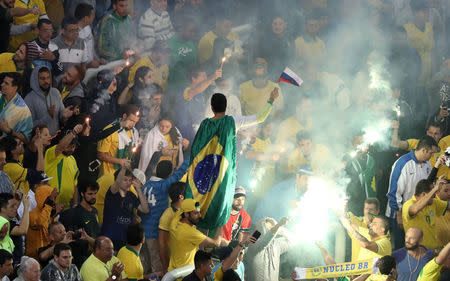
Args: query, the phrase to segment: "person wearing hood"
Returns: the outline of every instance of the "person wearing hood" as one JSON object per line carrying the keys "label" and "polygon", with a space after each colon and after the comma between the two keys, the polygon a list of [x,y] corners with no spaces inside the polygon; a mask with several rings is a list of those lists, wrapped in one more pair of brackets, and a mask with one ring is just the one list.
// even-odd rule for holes
{"label": "person wearing hood", "polygon": [[14,250],[14,245],[13,241],[10,236],[10,233],[9,220],[5,218],[2,216],[0,216],[0,249],[2,249],[6,250],[10,253],[12,254]]}
{"label": "person wearing hood", "polygon": [[35,196],[37,204],[37,207],[30,212],[30,220],[29,229],[26,236],[26,255],[30,257],[37,258],[37,250],[42,247],[48,245],[50,241],[48,232],[48,228],[51,222],[63,209],[63,205],[55,203],[58,194],[57,190],[47,185],[42,185],[36,188]]}
{"label": "person wearing hood", "polygon": [[279,276],[280,260],[280,256],[284,253],[288,251],[291,244],[284,235],[280,235],[280,228],[287,224],[289,218],[285,217],[277,223],[274,219],[266,217],[255,224],[252,231],[258,230],[261,234],[261,236],[254,244],[250,244],[244,260],[246,268],[247,277],[246,280],[251,281],[269,281],[278,280]]}
{"label": "person wearing hood", "polygon": [[75,113],[72,107],[65,108],[61,98],[61,94],[57,89],[52,87],[52,75],[49,69],[45,66],[35,67],[32,73],[30,84],[32,91],[28,93],[25,98],[25,102],[30,110],[32,117],[34,126],[43,124],[47,125],[51,135],[55,135],[62,125],[64,121],[71,117]]}
{"label": "person wearing hood", "polygon": [[91,122],[91,133],[97,133],[103,129],[109,124],[115,120],[117,116],[116,111],[117,113],[118,96],[116,93],[117,88],[117,84],[118,84],[113,71],[105,69],[100,71],[97,75],[97,86],[94,93],[92,93],[88,102],[89,106]]}

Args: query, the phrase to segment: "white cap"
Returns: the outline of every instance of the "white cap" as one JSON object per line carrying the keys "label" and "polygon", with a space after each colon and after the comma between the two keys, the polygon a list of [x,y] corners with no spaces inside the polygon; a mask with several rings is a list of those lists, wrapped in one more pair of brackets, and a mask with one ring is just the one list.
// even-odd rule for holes
{"label": "white cap", "polygon": [[143,186],[146,182],[146,177],[143,171],[142,171],[138,169],[134,169],[132,172],[133,176],[139,180],[142,184]]}

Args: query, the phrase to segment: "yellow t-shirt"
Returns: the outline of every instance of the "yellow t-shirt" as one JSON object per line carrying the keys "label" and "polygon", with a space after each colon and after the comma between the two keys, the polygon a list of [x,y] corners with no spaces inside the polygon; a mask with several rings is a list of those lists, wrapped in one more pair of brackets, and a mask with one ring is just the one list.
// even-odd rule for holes
{"label": "yellow t-shirt", "polygon": [[172,221],[176,216],[177,212],[171,207],[170,207],[166,209],[160,218],[159,225],[159,229],[170,232],[170,225]]}
{"label": "yellow t-shirt", "polygon": [[417,28],[414,23],[410,22],[404,25],[407,35],[408,44],[417,51],[421,59],[422,65],[422,71],[418,84],[421,86],[425,86],[431,79],[433,63],[432,60],[433,54],[433,50],[435,45],[433,28],[432,28],[431,24],[427,22],[425,26],[425,30],[423,31]]}
{"label": "yellow t-shirt", "polygon": [[[92,254],[91,254],[87,260],[83,264],[80,270],[80,275],[84,281],[93,281],[106,280],[112,275],[111,271],[114,264],[121,261],[115,256],[113,256],[110,261],[105,264]],[[122,273],[122,279],[128,278],[124,270]]]}
{"label": "yellow t-shirt", "polygon": [[124,270],[126,274],[128,277],[128,281],[135,281],[143,279],[143,268],[142,263],[137,252],[131,248],[127,246],[123,246],[119,251],[117,255],[117,257],[124,265]]}
{"label": "yellow t-shirt", "polygon": [[0,73],[13,72],[23,73],[23,70],[18,69],[16,65],[13,60],[15,53],[4,53],[0,54]]}
{"label": "yellow t-shirt", "polygon": [[59,194],[57,198],[57,202],[64,204],[66,208],[70,208],[70,201],[72,200],[74,193],[74,189],[77,184],[79,172],[75,158],[71,155],[72,156],[66,156],[62,153],[57,156],[55,153],[56,145],[47,150],[45,154],[45,167],[44,172],[50,177],[54,177],[49,181],[49,185],[58,190]]}
{"label": "yellow t-shirt", "polygon": [[419,140],[417,139],[408,139],[406,140],[408,144],[408,149],[406,150],[410,151],[417,148],[417,146],[419,142]]}
{"label": "yellow t-shirt", "polygon": [[168,88],[167,87],[169,72],[169,68],[167,64],[164,64],[158,67],[152,62],[148,56],[145,56],[137,61],[131,68],[130,66],[129,75],[129,82],[133,82],[135,78],[135,76],[137,69],[143,66],[147,66],[148,67],[153,71],[154,83],[158,84],[160,86],[164,89]]}
{"label": "yellow t-shirt", "polygon": [[[21,25],[31,23],[38,23],[39,18],[46,15],[45,3],[41,0],[16,0],[13,7],[30,8],[38,8],[42,11],[40,15],[28,14],[24,16],[18,17],[13,17],[13,25]],[[37,37],[37,33],[33,31],[29,31],[21,34],[15,35],[11,35],[8,50],[14,53],[21,43],[31,41]]]}
{"label": "yellow t-shirt", "polygon": [[441,268],[442,270],[443,266],[436,263],[435,259],[433,259],[427,263],[422,269],[417,280],[418,281],[438,281],[440,277],[441,273]]}
{"label": "yellow t-shirt", "polygon": [[17,190],[20,186],[26,195],[28,193],[29,189],[29,185],[27,180],[26,179],[28,173],[28,169],[23,167],[21,163],[15,162],[9,162],[4,165],[4,171],[10,178],[16,189]]}
{"label": "yellow t-shirt", "polygon": [[[209,31],[211,32],[206,33],[200,40],[198,44],[198,51],[197,51],[199,63],[203,63],[211,58],[213,52],[214,42],[217,37],[217,36],[213,31]],[[231,40],[233,41],[238,40],[238,35],[233,31],[232,31],[227,35],[227,39]]]}
{"label": "yellow t-shirt", "polygon": [[[97,210],[98,214],[98,220],[99,224],[103,224],[103,217],[104,203],[106,194],[109,189],[114,183],[115,182],[114,178],[114,174],[105,174],[97,179],[97,183],[99,184],[99,189],[97,193],[96,202],[94,205]],[[133,186],[131,186],[130,191],[138,197],[136,191]]]}
{"label": "yellow t-shirt", "polygon": [[383,274],[378,273],[376,274],[372,274],[365,280],[368,281],[383,281],[387,280],[388,276],[389,275],[385,275]]}
{"label": "yellow t-shirt", "polygon": [[[117,153],[119,145],[119,138],[118,131],[117,131],[110,135],[106,138],[98,142],[97,149],[98,152],[103,152],[107,153],[113,157],[117,157]],[[103,162],[102,162],[100,171],[100,175],[104,175],[110,173],[114,174],[116,170],[113,163]],[[132,133],[131,129],[126,131],[128,137],[132,138]],[[110,127],[112,126],[111,124],[107,126],[106,125],[105,129]]]}
{"label": "yellow t-shirt", "polygon": [[296,135],[299,131],[306,130],[310,130],[312,127],[312,120],[313,119],[309,118],[306,120],[306,124],[301,124],[294,118],[296,117],[291,116],[283,121],[279,126],[276,141],[277,144],[281,145],[286,142],[290,141],[294,143],[295,143],[295,139]]}
{"label": "yellow t-shirt", "polygon": [[440,248],[444,246],[448,243],[450,242],[450,213],[447,213],[443,216],[438,217],[437,216],[436,221],[435,229],[436,237]]}
{"label": "yellow t-shirt", "polygon": [[[360,249],[359,255],[357,260],[363,260],[370,259],[378,257],[382,257],[386,255],[390,255],[392,252],[391,243],[389,239],[386,235],[381,236],[375,239],[370,239],[370,241],[372,241],[376,243],[378,247],[377,252],[374,252],[362,247]],[[369,230],[365,228],[360,227],[359,229],[361,234],[367,231],[367,235]]]}
{"label": "yellow t-shirt", "polygon": [[312,153],[311,160],[312,161],[308,161],[303,155],[301,148],[296,148],[290,155],[288,159],[288,172],[293,173],[297,171],[302,165],[306,164],[310,164],[313,170],[313,171],[317,171],[321,169],[326,162],[330,157],[330,152],[328,148],[324,145],[320,144],[316,144]]}
{"label": "yellow t-shirt", "polygon": [[222,268],[222,266],[220,266],[218,270],[214,273],[213,278],[214,281],[221,281],[223,280],[223,276],[224,274]]}
{"label": "yellow t-shirt", "polygon": [[433,199],[432,205],[428,205],[419,212],[413,217],[409,216],[409,211],[410,207],[418,201],[415,195],[413,198],[405,202],[402,208],[402,215],[405,233],[409,228],[416,227],[422,230],[423,234],[423,240],[422,245],[434,250],[439,246],[436,236],[436,232],[435,226],[437,217],[445,215],[448,206],[448,202],[437,199]]}
{"label": "yellow t-shirt", "polygon": [[[353,214],[353,213],[349,212],[348,214],[350,222],[355,225],[356,225],[361,228],[360,229],[360,235],[361,233],[365,238],[370,239],[370,236],[368,230],[368,225],[366,221],[365,217],[358,217]],[[352,251],[352,256],[351,260],[354,261],[358,258],[361,248],[360,244],[354,239],[352,239],[351,249]],[[364,229],[364,231],[361,230],[362,229]]]}
{"label": "yellow t-shirt", "polygon": [[311,41],[305,41],[304,37],[300,36],[295,40],[296,54],[297,57],[301,57],[310,60],[314,62],[319,62],[323,60],[326,54],[326,52],[325,43],[318,37]]}
{"label": "yellow t-shirt", "polygon": [[168,270],[171,270],[185,266],[185,265],[194,264],[194,258],[195,254],[198,249],[200,245],[207,237],[193,226],[178,221],[170,230],[170,261]]}
{"label": "yellow t-shirt", "polygon": [[252,79],[241,84],[239,88],[240,90],[240,99],[244,115],[252,115],[256,114],[262,110],[266,104],[271,92],[275,87],[279,89],[279,98],[274,102],[273,109],[275,111],[279,111],[284,107],[284,103],[283,96],[281,90],[277,84],[269,80],[264,88],[256,88],[253,84]]}

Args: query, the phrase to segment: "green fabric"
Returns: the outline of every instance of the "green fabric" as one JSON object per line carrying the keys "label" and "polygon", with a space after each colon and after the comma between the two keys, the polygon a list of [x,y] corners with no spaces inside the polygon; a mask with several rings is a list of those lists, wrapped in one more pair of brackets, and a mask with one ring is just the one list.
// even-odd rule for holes
{"label": "green fabric", "polygon": [[0,98],[0,112],[4,109],[7,103],[4,95],[1,95]]}
{"label": "green fabric", "polygon": [[[205,229],[213,229],[225,225],[229,218],[233,199],[236,179],[236,129],[234,119],[230,116],[225,116],[217,120],[211,119],[205,119],[201,124],[196,135],[192,146],[186,193],[186,198],[193,198],[192,189],[207,197],[211,201],[200,205],[203,212],[206,209],[205,217],[199,222],[198,226]],[[209,154],[204,150],[213,149],[220,146],[224,148],[220,154]],[[223,178],[214,178],[220,168],[226,168]],[[218,183],[217,191],[213,194],[210,190],[214,183]],[[220,163],[226,159],[229,162],[228,167],[220,167]],[[217,143],[213,142],[217,136]],[[198,198],[194,198],[199,202],[199,195]],[[211,160],[217,160],[216,162]]]}
{"label": "green fabric", "polygon": [[0,249],[3,249],[7,251],[12,254],[14,250],[14,244],[10,236],[10,232],[9,227],[10,229],[9,222],[5,217],[0,216],[0,230],[2,229],[5,224],[7,224],[8,229],[5,237],[0,242]]}
{"label": "green fabric", "polygon": [[126,17],[122,18],[118,16],[113,12],[103,18],[100,24],[98,42],[98,47],[99,55],[103,58],[107,60],[113,60],[120,59],[124,50],[129,46],[130,40],[132,40],[134,36],[133,28],[134,28],[131,18],[127,15]]}
{"label": "green fabric", "polygon": [[57,168],[58,184],[58,191],[60,194],[61,190],[61,185],[63,173],[64,159],[63,157],[60,162],[57,164]]}
{"label": "green fabric", "polygon": [[197,49],[192,41],[183,41],[179,39],[177,34],[168,40],[168,44],[171,50],[170,57],[170,71],[168,81],[169,85],[175,84],[180,85],[184,85],[188,83],[187,78],[187,73],[190,68],[196,64],[197,60]]}

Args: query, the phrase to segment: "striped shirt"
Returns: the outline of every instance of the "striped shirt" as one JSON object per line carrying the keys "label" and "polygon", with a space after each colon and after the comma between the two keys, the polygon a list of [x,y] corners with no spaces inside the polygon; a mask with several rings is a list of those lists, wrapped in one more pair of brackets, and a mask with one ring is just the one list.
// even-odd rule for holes
{"label": "striped shirt", "polygon": [[159,14],[150,8],[145,13],[141,18],[139,22],[138,33],[138,38],[143,41],[145,47],[147,51],[151,49],[156,41],[166,41],[171,38],[174,34],[174,30],[171,22],[169,14],[165,11]]}
{"label": "striped shirt", "polygon": [[49,45],[49,49],[53,52],[58,50],[59,56],[59,62],[62,63],[64,71],[70,67],[76,64],[86,63],[88,60],[88,52],[85,41],[83,39],[77,38],[70,47],[64,40],[61,34],[55,38],[50,41]]}

